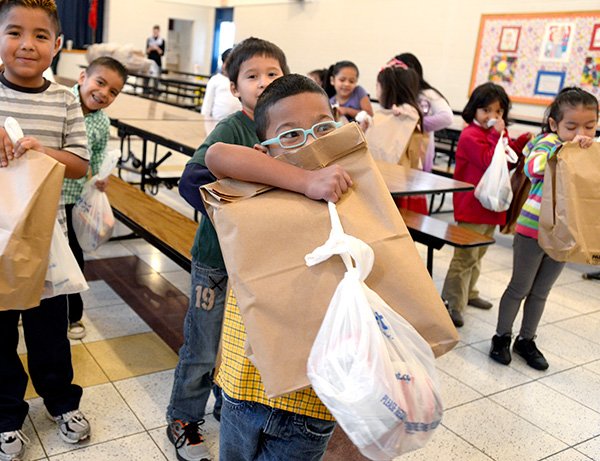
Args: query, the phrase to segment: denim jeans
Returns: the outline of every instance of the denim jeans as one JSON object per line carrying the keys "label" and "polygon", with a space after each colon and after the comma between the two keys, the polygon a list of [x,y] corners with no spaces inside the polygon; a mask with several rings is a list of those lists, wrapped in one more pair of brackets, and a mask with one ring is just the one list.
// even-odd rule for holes
{"label": "denim jeans", "polygon": [[192,259],[190,302],[184,323],[184,343],[179,352],[179,360],[175,370],[174,381],[170,402],[167,411],[167,421],[179,419],[187,422],[198,421],[204,418],[207,403],[213,384],[212,376],[219,344],[223,319],[225,298],[227,285],[227,274],[225,270],[204,265]]}
{"label": "denim jeans", "polygon": [[220,461],[282,461],[317,461],[322,459],[335,426],[335,422],[318,419],[272,408],[268,406],[255,402],[237,400],[223,393],[223,403],[220,428]]}

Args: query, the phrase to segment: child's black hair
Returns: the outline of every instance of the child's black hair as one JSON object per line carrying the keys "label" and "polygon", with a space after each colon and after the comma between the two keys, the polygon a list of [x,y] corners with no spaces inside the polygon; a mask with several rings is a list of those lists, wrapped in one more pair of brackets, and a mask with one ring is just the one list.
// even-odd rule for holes
{"label": "child's black hair", "polygon": [[511,106],[510,99],[502,86],[495,84],[491,82],[487,82],[476,87],[473,91],[462,113],[462,117],[467,123],[471,123],[475,118],[477,109],[484,108],[497,101],[500,105],[504,112],[502,117],[506,125],[508,125],[508,116]]}
{"label": "child's black hair", "polygon": [[356,72],[358,78],[359,74],[359,70],[357,66],[353,62],[346,60],[337,62],[329,67],[325,76],[323,80],[323,86],[327,94],[330,98],[336,95],[336,91],[334,86],[331,82],[332,77],[337,75],[343,68],[353,68]]}
{"label": "child's black hair", "polygon": [[121,78],[124,84],[126,81],[128,76],[126,68],[117,60],[111,57],[107,56],[102,56],[93,60],[87,67],[85,72],[87,76],[91,76],[98,67],[104,67],[112,70],[118,74]]}
{"label": "child's black hair", "polygon": [[325,79],[327,75],[328,70],[326,69],[316,69],[311,71],[307,74],[309,77],[313,75],[317,77],[321,83],[321,86],[324,87],[325,83]]}
{"label": "child's black hair", "polygon": [[379,83],[381,92],[379,103],[384,109],[391,109],[393,105],[409,104],[415,108],[419,114],[421,125],[422,128],[422,116],[418,101],[419,83],[419,78],[417,72],[411,69],[404,69],[400,67],[385,67],[379,73],[377,77],[377,82]]}
{"label": "child's black hair", "polygon": [[318,84],[308,77],[298,74],[288,74],[272,82],[263,92],[258,99],[254,112],[254,117],[258,138],[263,142],[266,138],[266,132],[270,122],[269,115],[270,108],[279,101],[284,98],[304,93],[312,93],[319,94],[328,99],[326,94],[323,89]]}
{"label": "child's black hair", "polygon": [[227,62],[227,74],[231,82],[236,86],[241,66],[244,62],[256,56],[260,56],[269,57],[277,60],[284,75],[289,74],[289,70],[284,52],[276,45],[268,41],[253,37],[250,37],[237,44],[232,50]]}
{"label": "child's black hair", "polygon": [[4,16],[14,7],[22,7],[30,9],[40,9],[46,12],[55,27],[56,39],[61,33],[61,27],[55,0],[0,0],[0,21],[4,20]]}
{"label": "child's black hair", "polygon": [[597,99],[590,93],[578,87],[573,86],[563,88],[558,94],[545,112],[542,127],[542,133],[550,133],[552,130],[549,124],[549,118],[552,118],[557,125],[563,119],[565,107],[574,108],[581,106],[587,109],[594,110],[597,115],[599,108]]}
{"label": "child's black hair", "polygon": [[434,91],[443,98],[446,99],[442,93],[434,87],[429,84],[423,77],[423,69],[421,63],[415,55],[411,53],[406,52],[395,56],[395,60],[396,59],[402,62],[409,68],[415,70],[419,77],[419,92],[424,91],[422,90],[430,89]]}

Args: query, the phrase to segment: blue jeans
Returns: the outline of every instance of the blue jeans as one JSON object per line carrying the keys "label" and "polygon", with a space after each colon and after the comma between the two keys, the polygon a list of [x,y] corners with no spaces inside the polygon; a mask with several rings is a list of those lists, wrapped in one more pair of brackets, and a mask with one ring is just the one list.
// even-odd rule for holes
{"label": "blue jeans", "polygon": [[[225,270],[204,265],[192,259],[190,302],[184,323],[184,342],[179,352],[179,360],[175,370],[174,381],[170,402],[167,411],[167,421],[180,419],[186,422],[198,421],[204,418],[207,403],[213,383],[212,376],[219,344],[223,319],[225,298],[228,278]],[[219,398],[214,409],[216,413],[220,404]]]}
{"label": "blue jeans", "polygon": [[335,426],[335,422],[318,419],[272,408],[259,403],[234,399],[223,392],[223,403],[220,428],[220,451],[219,460],[224,461],[244,461],[248,460],[265,461],[317,461],[322,459]]}

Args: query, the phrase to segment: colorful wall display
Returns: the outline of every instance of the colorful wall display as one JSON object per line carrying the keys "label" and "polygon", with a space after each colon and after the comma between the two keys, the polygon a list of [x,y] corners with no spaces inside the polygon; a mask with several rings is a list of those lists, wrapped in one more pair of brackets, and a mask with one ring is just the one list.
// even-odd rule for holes
{"label": "colorful wall display", "polygon": [[482,15],[471,80],[470,91],[480,84],[490,81],[503,85],[513,102],[547,105],[563,86],[577,85],[582,87],[593,94],[600,100],[600,11],[587,11],[582,12]]}

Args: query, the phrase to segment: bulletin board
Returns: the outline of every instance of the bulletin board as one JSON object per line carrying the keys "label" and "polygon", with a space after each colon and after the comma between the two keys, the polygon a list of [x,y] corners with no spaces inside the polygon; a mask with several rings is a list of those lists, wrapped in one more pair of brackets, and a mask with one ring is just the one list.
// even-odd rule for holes
{"label": "bulletin board", "polygon": [[592,93],[600,100],[600,10],[579,12],[489,15],[482,15],[470,87],[470,92],[477,86],[488,81],[492,81],[503,86],[513,102],[530,104],[547,105],[564,86],[577,85]]}

